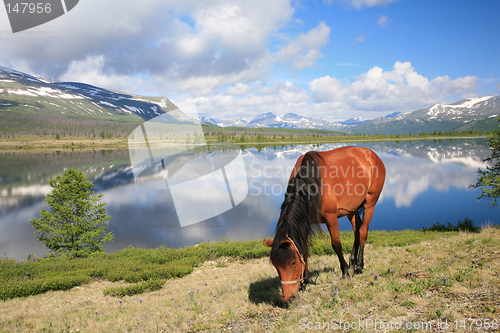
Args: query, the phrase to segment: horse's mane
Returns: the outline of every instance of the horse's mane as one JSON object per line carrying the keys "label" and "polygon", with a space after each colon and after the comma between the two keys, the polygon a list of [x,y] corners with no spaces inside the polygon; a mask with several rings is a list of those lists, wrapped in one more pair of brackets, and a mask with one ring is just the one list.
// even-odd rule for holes
{"label": "horse's mane", "polygon": [[316,152],[308,152],[304,156],[300,167],[296,175],[290,180],[285,195],[285,199],[281,207],[281,212],[278,220],[270,256],[271,262],[275,265],[284,266],[294,254],[288,245],[282,245],[282,241],[286,240],[288,236],[293,240],[298,250],[307,261],[308,255],[308,241],[309,237],[314,231],[311,223],[317,222],[321,205],[321,198],[322,180],[319,171],[319,162],[323,158]]}

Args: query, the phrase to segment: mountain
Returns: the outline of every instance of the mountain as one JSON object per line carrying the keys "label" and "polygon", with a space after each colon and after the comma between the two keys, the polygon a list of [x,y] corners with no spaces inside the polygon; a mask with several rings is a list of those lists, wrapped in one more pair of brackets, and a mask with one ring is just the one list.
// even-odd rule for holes
{"label": "mountain", "polygon": [[242,118],[242,117],[235,119],[223,119],[225,120],[204,116],[200,117],[200,121],[206,124],[209,124],[214,125],[220,127],[242,127],[246,125],[250,120],[247,118]]}
{"label": "mountain", "polygon": [[478,98],[471,98],[447,105],[443,104],[437,104],[430,107],[390,117],[389,116],[381,117],[347,129],[348,133],[359,134],[387,134],[389,135],[400,134],[404,135],[410,132],[417,134],[423,132],[429,133],[436,131],[440,132],[451,131],[473,130],[484,131],[498,129],[498,123],[494,119],[500,115],[500,96],[487,96]]}
{"label": "mountain", "polygon": [[112,91],[82,83],[68,82],[53,82],[24,73],[6,68],[0,66],[0,111],[7,111],[25,114],[32,114],[97,119],[128,121],[138,121],[151,119],[169,110],[176,108],[174,104],[164,97],[146,97]]}
{"label": "mountain", "polygon": [[[350,126],[354,126],[359,125],[368,121],[369,120],[365,120],[360,117],[355,117],[357,118],[351,118],[347,120],[338,122],[340,124]],[[391,116],[389,115],[385,116],[387,117]]]}
{"label": "mountain", "polygon": [[385,116],[387,118],[395,118],[401,114],[403,113],[401,112],[394,112]]}
{"label": "mountain", "polygon": [[[331,122],[324,120],[310,117],[293,113],[288,113],[278,116],[271,112],[269,112],[257,116],[254,118],[249,120],[244,118],[239,118],[235,120],[221,120],[213,118],[202,117],[200,121],[210,124],[216,125],[222,127],[237,126],[251,128],[280,128],[303,129],[321,129],[337,131],[346,129],[345,128],[351,124],[346,123],[346,124],[335,122]],[[358,122],[360,120],[352,120]]]}

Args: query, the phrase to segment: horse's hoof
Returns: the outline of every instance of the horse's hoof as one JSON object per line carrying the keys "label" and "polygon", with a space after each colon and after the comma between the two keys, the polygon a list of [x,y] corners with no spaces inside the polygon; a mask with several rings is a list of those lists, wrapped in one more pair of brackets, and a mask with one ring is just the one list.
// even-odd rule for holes
{"label": "horse's hoof", "polygon": [[356,268],[354,271],[354,275],[358,275],[362,274],[362,268],[360,269],[361,268]]}

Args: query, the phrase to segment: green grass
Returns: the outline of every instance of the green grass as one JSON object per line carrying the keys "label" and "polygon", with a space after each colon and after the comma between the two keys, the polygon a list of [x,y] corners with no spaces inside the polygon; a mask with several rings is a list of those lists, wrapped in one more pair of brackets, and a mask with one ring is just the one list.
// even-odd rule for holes
{"label": "green grass", "polygon": [[[34,262],[19,262],[5,258],[0,260],[0,299],[4,300],[19,297],[25,297],[42,293],[52,290],[66,290],[89,282],[94,279],[101,279],[113,282],[118,281],[125,281],[128,285],[104,291],[106,294],[118,296],[129,295],[156,290],[162,286],[165,280],[182,277],[191,273],[193,269],[207,260],[213,260],[223,257],[243,259],[261,258],[269,255],[269,248],[264,245],[262,240],[250,241],[224,241],[209,243],[204,243],[193,246],[177,249],[162,248],[152,249],[140,249],[130,247],[112,254],[99,253],[87,258],[71,259],[63,256],[44,258]],[[370,232],[367,243],[375,247],[394,246],[402,246],[449,235],[457,234],[454,232],[426,232],[410,230],[396,232],[374,231]],[[318,233],[311,238],[311,255],[331,255],[333,252],[328,234]],[[341,232],[344,253],[349,253],[353,243],[353,232]],[[224,267],[225,263],[220,263],[220,267]]]}
{"label": "green grass", "polygon": [[[262,246],[261,240],[246,242],[220,242],[203,244],[173,251],[188,257],[199,254],[208,258],[182,278],[168,279],[150,279],[135,283],[97,279],[68,290],[49,292],[35,296],[14,298],[0,302],[0,332],[176,332],[218,332],[229,331],[252,332],[291,332],[306,331],[306,325],[313,331],[320,331],[319,326],[332,331],[335,323],[362,323],[366,326],[355,329],[336,329],[343,332],[402,332],[446,332],[497,331],[499,327],[500,257],[500,227],[490,226],[481,229],[481,233],[463,232],[432,232],[412,231],[392,232],[370,231],[368,238],[370,242],[365,249],[365,267],[362,274],[343,279],[336,255],[311,255],[308,262],[310,283],[287,308],[281,302],[281,285],[276,271],[266,255],[258,259],[241,259],[239,251],[247,258],[257,257]],[[119,252],[113,260],[128,260],[150,262],[158,261],[159,250],[139,250],[130,248]],[[317,246],[327,249],[330,239],[321,233],[313,238],[315,252],[324,253]],[[401,324],[404,329],[385,329],[372,327],[376,320],[380,325],[391,322]],[[350,237],[347,232],[341,234],[345,251],[351,248]],[[447,321],[454,326],[442,330],[437,326]],[[420,324],[420,329],[406,329],[406,324]],[[104,259],[114,255],[101,255]]]}

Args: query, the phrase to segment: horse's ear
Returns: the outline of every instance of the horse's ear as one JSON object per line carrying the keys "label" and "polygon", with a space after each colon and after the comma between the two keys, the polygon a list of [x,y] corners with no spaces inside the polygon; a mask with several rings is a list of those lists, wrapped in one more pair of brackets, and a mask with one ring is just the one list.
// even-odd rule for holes
{"label": "horse's ear", "polygon": [[269,247],[272,247],[273,245],[273,240],[267,239],[265,239],[264,242],[265,245]]}

